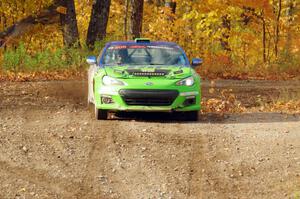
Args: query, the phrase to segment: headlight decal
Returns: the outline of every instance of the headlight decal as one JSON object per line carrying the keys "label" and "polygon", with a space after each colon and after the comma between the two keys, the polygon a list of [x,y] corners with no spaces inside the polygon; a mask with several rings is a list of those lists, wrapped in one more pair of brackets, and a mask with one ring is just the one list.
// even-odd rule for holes
{"label": "headlight decal", "polygon": [[193,86],[195,82],[195,81],[193,77],[189,77],[187,78],[186,78],[177,82],[176,85],[181,86]]}
{"label": "headlight decal", "polygon": [[126,84],[122,81],[115,78],[110,77],[108,76],[104,76],[102,80],[102,81],[105,86],[121,86]]}

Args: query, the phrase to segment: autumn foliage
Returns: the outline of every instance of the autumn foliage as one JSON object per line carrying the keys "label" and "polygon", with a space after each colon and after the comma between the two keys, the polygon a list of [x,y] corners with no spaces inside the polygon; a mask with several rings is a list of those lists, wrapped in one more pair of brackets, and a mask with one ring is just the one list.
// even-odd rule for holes
{"label": "autumn foliage", "polygon": [[[176,10],[172,9],[163,1],[149,0],[144,3],[142,36],[157,40],[164,40],[177,42],[185,49],[189,58],[198,57],[204,58],[205,62],[204,66],[198,69],[203,78],[248,79],[280,79],[299,78],[300,70],[300,53],[299,49],[300,41],[300,21],[299,16],[300,2],[296,0],[230,0],[222,1],[216,0],[202,1],[198,0],[192,1],[176,0]],[[58,23],[52,23],[45,25],[41,23],[36,25],[24,34],[8,42],[5,48],[0,48],[0,70],[2,74],[7,72],[16,74],[20,72],[57,71],[61,69],[83,70],[85,66],[84,59],[88,53],[98,53],[105,42],[112,40],[124,40],[128,33],[124,23],[130,19],[131,9],[125,6],[127,1],[119,0],[111,0],[107,29],[106,38],[101,41],[97,41],[95,51],[91,52],[85,46],[93,0],[75,0],[76,13],[81,49],[66,49],[61,28]],[[47,6],[51,5],[52,0],[1,0],[0,5],[0,32],[4,31],[13,24],[27,16],[36,15]],[[57,11],[63,14],[65,10],[61,6]],[[57,60],[55,64],[44,59]],[[62,60],[61,65],[58,60]]]}

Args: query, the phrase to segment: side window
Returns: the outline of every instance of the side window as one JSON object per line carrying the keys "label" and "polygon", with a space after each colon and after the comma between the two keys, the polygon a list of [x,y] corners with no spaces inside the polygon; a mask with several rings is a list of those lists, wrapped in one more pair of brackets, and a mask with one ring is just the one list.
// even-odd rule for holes
{"label": "side window", "polygon": [[116,56],[117,51],[113,50],[109,50],[109,49],[105,51],[102,62],[104,64],[111,64],[116,62],[117,54]]}
{"label": "side window", "polygon": [[102,49],[98,57],[97,58],[97,63],[99,64],[103,53],[104,49]]}

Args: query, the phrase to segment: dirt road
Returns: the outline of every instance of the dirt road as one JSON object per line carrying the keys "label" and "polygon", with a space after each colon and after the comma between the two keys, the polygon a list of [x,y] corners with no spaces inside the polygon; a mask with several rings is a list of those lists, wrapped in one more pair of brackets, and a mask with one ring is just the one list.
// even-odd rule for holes
{"label": "dirt road", "polygon": [[[73,199],[148,198],[233,198],[267,198],[292,198],[300,195],[300,115],[290,115],[275,113],[253,113],[230,115],[223,120],[211,114],[203,115],[197,123],[173,121],[168,114],[158,116],[149,114],[142,115],[130,115],[118,120],[96,122],[86,105],[85,94],[85,82],[32,82],[30,83],[0,83],[0,199],[62,198]],[[291,93],[300,91],[300,82],[260,82],[216,81],[216,88],[232,88],[244,105],[250,107],[256,105],[255,98],[259,94],[265,101],[275,98],[283,92]],[[204,84],[204,96],[208,98],[219,93],[211,94],[207,93],[209,82]]]}

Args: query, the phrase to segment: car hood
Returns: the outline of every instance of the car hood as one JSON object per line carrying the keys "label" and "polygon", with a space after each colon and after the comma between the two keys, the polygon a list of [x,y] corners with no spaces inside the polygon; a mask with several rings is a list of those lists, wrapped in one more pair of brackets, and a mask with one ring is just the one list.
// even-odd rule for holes
{"label": "car hood", "polygon": [[125,78],[123,79],[132,78],[159,78],[166,79],[164,78],[176,79],[180,79],[192,75],[192,70],[190,67],[184,66],[104,66],[107,75],[112,77],[119,78]]}

